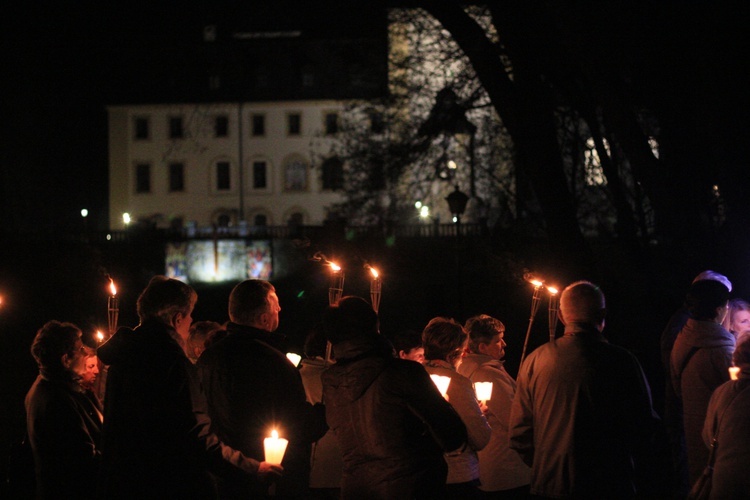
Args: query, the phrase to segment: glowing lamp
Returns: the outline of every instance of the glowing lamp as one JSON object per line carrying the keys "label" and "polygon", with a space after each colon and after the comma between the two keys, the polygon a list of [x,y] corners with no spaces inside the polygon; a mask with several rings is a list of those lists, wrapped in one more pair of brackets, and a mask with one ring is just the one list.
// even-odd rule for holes
{"label": "glowing lamp", "polygon": [[475,391],[477,399],[483,403],[491,399],[493,384],[492,382],[474,382]]}
{"label": "glowing lamp", "polygon": [[289,352],[290,353],[286,353],[286,357],[296,366],[294,367],[298,366],[301,360],[301,356],[300,355],[295,353]]}
{"label": "glowing lamp", "polygon": [[729,370],[730,379],[732,380],[736,380],[739,378],[740,368],[741,367],[734,366],[730,366],[728,370]]}
{"label": "glowing lamp", "polygon": [[450,377],[446,376],[442,376],[434,374],[429,375],[443,397],[446,397],[447,391],[451,381]]}

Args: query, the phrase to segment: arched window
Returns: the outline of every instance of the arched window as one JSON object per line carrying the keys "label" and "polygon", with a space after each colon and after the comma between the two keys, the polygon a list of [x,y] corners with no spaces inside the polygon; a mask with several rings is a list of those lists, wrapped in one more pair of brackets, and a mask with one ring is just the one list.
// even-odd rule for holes
{"label": "arched window", "polygon": [[284,170],[284,186],[286,191],[306,191],[308,188],[308,181],[307,177],[308,166],[306,162],[299,158],[294,158],[286,163]]}

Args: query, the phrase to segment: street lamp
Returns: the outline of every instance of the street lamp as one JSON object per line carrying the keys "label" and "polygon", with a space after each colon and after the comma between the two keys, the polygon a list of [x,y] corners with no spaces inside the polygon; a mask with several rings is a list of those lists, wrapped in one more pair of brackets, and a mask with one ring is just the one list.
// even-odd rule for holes
{"label": "street lamp", "polygon": [[459,190],[458,184],[453,191],[445,198],[449,206],[450,211],[454,217],[454,221],[460,227],[460,219],[465,210],[470,197]]}

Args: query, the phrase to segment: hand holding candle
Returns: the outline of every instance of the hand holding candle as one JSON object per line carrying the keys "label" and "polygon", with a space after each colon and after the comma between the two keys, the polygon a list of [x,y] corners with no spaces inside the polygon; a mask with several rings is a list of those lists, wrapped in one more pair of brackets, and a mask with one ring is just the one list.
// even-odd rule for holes
{"label": "hand holding candle", "polygon": [[273,429],[270,437],[264,438],[264,443],[265,461],[271,464],[280,465],[283,459],[288,442],[288,440],[278,437],[278,432],[274,429]]}

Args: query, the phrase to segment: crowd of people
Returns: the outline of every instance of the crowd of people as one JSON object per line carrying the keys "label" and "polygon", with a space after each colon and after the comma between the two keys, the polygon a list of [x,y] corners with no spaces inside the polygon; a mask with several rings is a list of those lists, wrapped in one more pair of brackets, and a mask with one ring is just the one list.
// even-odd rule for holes
{"label": "crowd of people", "polygon": [[[729,300],[732,286],[728,278],[708,270],[695,278],[683,304],[663,331],[661,346],[667,385],[663,420],[653,407],[649,384],[635,355],[608,342],[605,335],[606,299],[600,287],[588,281],[573,282],[561,292],[559,314],[565,333],[531,352],[521,365],[516,380],[505,370],[505,325],[489,315],[474,316],[462,324],[445,316],[431,319],[421,333],[408,330],[382,335],[376,312],[364,298],[347,296],[328,308],[306,340],[301,364],[290,361],[285,337],[277,333],[281,306],[273,284],[253,278],[237,284],[229,295],[228,322],[193,321],[196,291],[181,281],[156,275],[137,298],[138,327],[123,327],[95,351],[84,345],[77,325],[52,320],[40,328],[30,349],[40,371],[26,398],[27,432],[34,461],[36,498],[196,498],[382,499],[685,498],[711,460],[713,468],[712,498],[747,498],[750,493],[750,425],[750,304],[739,299]],[[267,461],[264,444],[274,432],[287,441],[282,462]],[[491,394],[478,401],[475,384],[492,382]],[[94,382],[106,371],[106,387],[101,401]],[[657,459],[667,435],[670,454],[663,465]],[[441,392],[433,381],[433,376],[448,377],[450,384]],[[731,380],[730,366],[739,374]]]}

